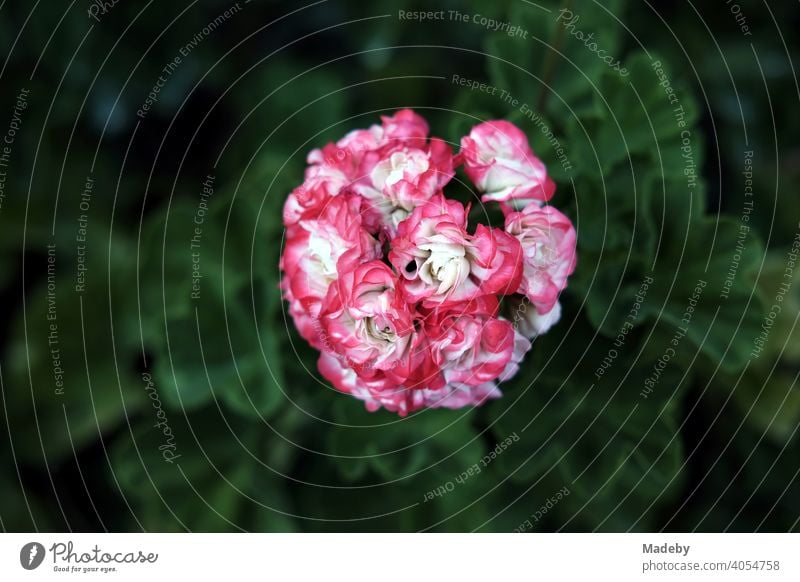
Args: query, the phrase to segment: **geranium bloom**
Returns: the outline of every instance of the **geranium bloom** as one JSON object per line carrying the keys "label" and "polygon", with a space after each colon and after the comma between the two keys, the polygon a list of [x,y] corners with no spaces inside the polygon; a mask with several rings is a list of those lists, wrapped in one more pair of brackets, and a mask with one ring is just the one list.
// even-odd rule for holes
{"label": "geranium bloom", "polygon": [[532,152],[525,134],[513,124],[502,120],[496,120],[482,123],[474,127],[469,134],[461,139],[461,155],[466,173],[483,195],[481,199],[485,202],[494,201],[504,203],[503,209],[521,209],[533,202],[541,203],[551,199],[555,191],[555,184],[548,176],[544,165]]}
{"label": "geranium bloom", "polygon": [[330,349],[343,357],[362,379],[377,381],[383,379],[388,386],[401,385],[439,388],[443,383],[436,369],[430,365],[430,355],[425,345],[426,339],[414,326],[415,313],[397,286],[398,278],[385,263],[374,259],[342,274],[335,284],[331,286],[320,311],[320,319],[325,339],[330,345]]}
{"label": "geranium bloom", "polygon": [[397,278],[390,268],[377,259],[363,264],[341,274],[335,285],[331,285],[320,317],[327,336],[334,344],[335,350],[357,366],[364,366],[368,364],[377,369],[391,368],[408,355],[413,329],[412,312],[396,286]]}
{"label": "geranium bloom", "polygon": [[429,129],[427,121],[422,117],[409,109],[404,109],[399,111],[394,116],[382,116],[382,126],[385,138],[388,142],[397,141],[404,141],[411,145],[422,145],[418,142],[425,140],[428,135]]}
{"label": "geranium bloom", "polygon": [[423,204],[444,187],[454,176],[453,156],[450,147],[438,138],[433,138],[424,148],[410,147],[399,141],[365,155],[362,169],[370,168],[369,174],[355,184],[354,190],[370,202],[371,206],[377,211],[379,219],[392,235],[398,226],[417,206]]}
{"label": "geranium bloom", "polygon": [[[457,157],[443,140],[428,136],[428,122],[411,110],[402,110],[367,129],[352,131],[340,140],[310,152],[304,182],[291,192],[284,206],[286,241],[281,263],[283,293],[300,334],[319,352],[318,370],[338,390],[363,401],[370,412],[381,408],[404,415],[423,408],[476,406],[501,395],[498,385],[516,375],[534,337],[545,332],[560,319],[560,306],[556,301],[575,265],[575,231],[567,218],[550,206],[540,206],[553,195],[554,186],[520,130],[503,120],[481,124],[462,140],[462,151]],[[461,162],[486,201],[498,201],[506,215],[505,229],[479,224],[468,230],[469,207],[446,197],[444,190]],[[513,311],[529,304],[533,306],[522,314]],[[510,299],[501,309],[500,296]]]}
{"label": "geranium bloom", "polygon": [[516,237],[521,243],[524,254],[524,270],[520,290],[534,305],[539,314],[549,313],[555,306],[559,293],[566,287],[567,277],[574,271],[576,263],[576,233],[569,219],[560,212],[551,206],[540,207],[531,204],[520,212],[509,213],[506,217],[506,231]]}
{"label": "geranium bloom", "polygon": [[426,305],[469,300],[481,296],[513,293],[520,283],[522,250],[517,240],[501,230],[478,225],[474,236],[467,233],[467,211],[459,202],[438,195],[429,202],[416,208],[409,218],[401,223],[389,254],[389,259],[404,279],[403,288],[409,298],[414,301],[424,300]]}
{"label": "geranium bloom", "polygon": [[343,195],[330,200],[317,218],[302,221],[288,229],[285,248],[281,260],[281,267],[285,274],[282,285],[291,304],[290,312],[304,338],[319,348],[316,338],[319,326],[316,320],[322,299],[326,296],[332,283],[337,280],[340,271],[347,271],[362,261],[380,257],[380,247],[378,241],[361,226],[361,212],[362,200],[357,196]]}
{"label": "geranium bloom", "polygon": [[[284,222],[288,225],[295,224],[302,219],[312,218],[322,209],[329,199],[351,186],[360,183],[368,183],[374,166],[386,158],[391,151],[412,146],[425,150],[428,126],[424,119],[412,111],[407,109],[382,118],[382,126],[374,125],[366,130],[354,130],[339,141],[311,151],[307,158],[308,166],[304,182],[290,194],[284,208]],[[443,186],[453,175],[453,161],[449,146],[438,140],[430,145],[430,157],[441,174],[436,181]],[[395,171],[403,169],[404,164],[395,162]],[[412,177],[415,172],[413,161],[408,169]],[[397,203],[407,209],[413,208],[406,200],[404,204]],[[384,203],[380,208],[391,213]],[[406,198],[412,195],[405,193]]]}
{"label": "geranium bloom", "polygon": [[392,386],[380,381],[364,380],[351,368],[343,363],[342,359],[323,351],[318,362],[318,371],[340,391],[353,396],[364,402],[367,409],[372,412],[382,408],[403,416],[422,408],[443,408],[458,409],[467,406],[475,406],[483,404],[486,400],[499,398],[501,393],[495,382],[490,382],[476,386],[454,383],[439,389],[416,389],[410,390],[402,386]]}
{"label": "geranium bloom", "polygon": [[497,317],[499,306],[497,299],[492,296],[483,296],[476,300],[434,309],[425,320],[424,327],[433,361],[442,372],[447,382],[475,386],[512,377],[516,372],[516,366],[530,347],[528,340],[515,332],[511,322]]}
{"label": "geranium bloom", "polygon": [[284,206],[283,217],[287,227],[298,223],[304,219],[313,219],[323,209],[330,199],[339,194],[350,183],[350,179],[340,167],[326,163],[310,166],[306,171],[306,177],[304,183],[296,188],[289,196]]}
{"label": "geranium bloom", "polygon": [[544,334],[548,331],[560,320],[562,311],[560,303],[556,302],[551,310],[545,313],[541,314],[530,304],[530,300],[523,296],[511,300],[511,311],[514,324],[520,333],[525,337],[531,339]]}

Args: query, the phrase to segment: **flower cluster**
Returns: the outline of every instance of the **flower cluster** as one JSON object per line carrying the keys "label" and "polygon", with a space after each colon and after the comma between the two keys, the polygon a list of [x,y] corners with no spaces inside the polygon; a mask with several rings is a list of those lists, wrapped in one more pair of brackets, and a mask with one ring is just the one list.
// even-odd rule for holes
{"label": "flower cluster", "polygon": [[[310,152],[304,182],[288,196],[283,213],[287,239],[280,265],[284,273],[282,287],[293,319],[301,335],[320,352],[318,371],[339,390],[364,401],[371,412],[381,407],[402,415],[424,407],[460,408],[500,396],[497,384],[514,376],[534,336],[545,332],[560,318],[559,296],[575,266],[576,233],[569,219],[547,203],[556,187],[520,129],[505,120],[480,123],[462,138],[458,155],[443,140],[429,136],[428,122],[411,110],[402,110],[367,129],[353,131],[340,140]],[[504,228],[479,225],[469,229],[470,206],[445,197],[443,190],[461,165],[485,202],[498,202],[505,216]],[[518,306],[512,321],[499,315],[502,295]]]}

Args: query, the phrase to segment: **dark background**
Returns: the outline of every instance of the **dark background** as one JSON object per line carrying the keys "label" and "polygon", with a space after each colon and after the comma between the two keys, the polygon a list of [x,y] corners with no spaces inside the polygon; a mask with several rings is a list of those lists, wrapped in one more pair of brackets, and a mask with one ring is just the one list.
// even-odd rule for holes
{"label": "dark background", "polygon": [[[4,530],[398,531],[627,530],[800,531],[800,497],[798,280],[788,254],[800,230],[798,125],[798,8],[795,2],[522,2],[239,2],[240,10],[203,33],[232,4],[220,1],[120,1],[101,10],[86,0],[44,2],[0,1],[0,139],[7,135],[21,89],[30,90],[11,148],[0,216],[0,372],[3,413],[0,434],[0,526]],[[316,373],[315,355],[293,329],[278,291],[282,200],[302,179],[305,153],[402,107],[412,107],[428,119],[433,133],[455,144],[479,119],[506,118],[522,126],[560,187],[552,202],[571,216],[579,230],[579,265],[563,297],[564,318],[552,332],[536,340],[519,376],[503,387],[505,397],[477,410],[427,410],[402,419],[336,393]],[[539,127],[497,98],[455,86],[452,74],[488,83],[532,106],[562,145],[573,169],[565,171]],[[698,280],[706,281],[688,330],[645,399],[640,393],[672,340]],[[201,296],[192,300],[192,233],[204,180],[214,175],[199,251]],[[564,7],[580,17],[574,24],[630,70],[623,79],[556,20]],[[620,346],[613,343],[645,277],[654,277],[634,329]],[[142,118],[136,115],[165,68],[198,34],[200,40],[166,78],[154,107]],[[398,10],[460,10],[470,21],[401,21]],[[686,127],[681,129],[651,64],[660,60],[685,114]],[[522,27],[528,38],[513,38],[471,21],[476,14]],[[745,198],[745,152],[752,152],[753,196]],[[487,464],[480,460],[508,437],[514,442]],[[63,388],[55,386],[52,348],[58,348]],[[613,363],[599,380],[594,373],[615,348]],[[756,358],[753,350],[767,320],[767,342]],[[94,180],[88,206],[80,207],[87,178]],[[80,262],[86,266],[84,290],[75,291]],[[86,215],[86,242],[78,242],[80,215]],[[684,172],[688,160],[697,170],[694,187]],[[48,282],[48,245],[55,245],[51,276]],[[57,325],[57,344],[48,342],[51,322]],[[482,472],[457,479],[477,463]]]}

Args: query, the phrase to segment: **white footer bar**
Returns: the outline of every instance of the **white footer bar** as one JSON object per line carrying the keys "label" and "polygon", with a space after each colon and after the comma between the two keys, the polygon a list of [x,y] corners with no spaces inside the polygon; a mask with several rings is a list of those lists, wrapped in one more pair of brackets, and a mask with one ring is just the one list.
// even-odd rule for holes
{"label": "white footer bar", "polygon": [[317,580],[332,582],[435,580],[476,581],[507,581],[613,580],[617,582],[647,580],[800,581],[800,534],[64,534],[0,534],[0,580],[137,580],[167,580],[171,576],[196,576],[199,580],[220,579],[231,582],[243,580]]}

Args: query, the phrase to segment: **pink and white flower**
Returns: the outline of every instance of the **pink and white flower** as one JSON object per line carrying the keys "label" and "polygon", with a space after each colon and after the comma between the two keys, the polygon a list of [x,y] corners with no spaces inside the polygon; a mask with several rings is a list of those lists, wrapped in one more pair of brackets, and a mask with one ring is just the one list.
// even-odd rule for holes
{"label": "pink and white flower", "polygon": [[401,143],[368,153],[362,168],[370,168],[369,175],[355,185],[354,190],[370,202],[371,206],[376,210],[378,218],[389,233],[394,234],[400,222],[406,219],[416,207],[426,202],[446,185],[454,177],[453,155],[449,146],[437,138],[432,138],[424,149],[406,146]]}
{"label": "pink and white flower", "polygon": [[[531,345],[530,339],[547,331],[561,316],[557,299],[575,265],[575,231],[568,219],[553,208],[540,206],[552,196],[555,187],[521,131],[504,120],[479,124],[462,141],[462,152],[456,157],[444,141],[428,137],[428,122],[411,110],[401,110],[367,129],[357,130],[310,153],[304,182],[289,195],[283,210],[287,241],[280,261],[284,276],[281,284],[291,315],[301,335],[319,351],[318,371],[339,390],[363,401],[369,411],[385,408],[402,416],[423,408],[476,406],[501,395],[498,384],[513,378]],[[499,202],[506,216],[505,230],[478,224],[471,234],[467,230],[469,208],[445,197],[444,190],[461,161],[485,200]],[[513,323],[500,315],[499,296],[510,295],[511,306],[534,304],[527,312],[513,314]]]}
{"label": "pink and white flower", "polygon": [[335,285],[331,285],[320,312],[320,319],[327,344],[331,350],[343,357],[349,367],[353,368],[359,377],[365,380],[381,382],[389,387],[402,384],[408,388],[421,387],[440,387],[443,383],[438,370],[431,365],[425,336],[416,329],[414,321],[415,313],[397,286],[398,278],[386,264],[377,259],[362,264],[341,275]]}
{"label": "pink and white flower", "polygon": [[557,301],[552,308],[548,312],[541,314],[532,306],[526,297],[522,297],[512,302],[512,308],[513,318],[519,332],[528,339],[532,339],[538,336],[546,333],[560,320],[562,311],[561,304]]}
{"label": "pink and white flower", "polygon": [[470,134],[461,139],[461,151],[460,155],[463,160],[465,172],[483,195],[481,199],[485,202],[494,201],[502,203],[504,210],[519,210],[531,203],[542,203],[551,199],[555,191],[555,183],[548,177],[545,165],[534,154],[524,133],[514,125],[504,120],[496,120],[482,123],[472,128]]}
{"label": "pink and white flower", "polygon": [[[415,146],[432,160],[429,165],[441,172],[432,182],[442,187],[453,176],[452,155],[449,147],[440,140],[433,140],[429,147],[426,143],[428,131],[427,122],[411,110],[404,109],[391,116],[384,116],[382,126],[373,125],[369,129],[352,131],[339,141],[311,151],[306,159],[310,167],[306,170],[304,182],[290,194],[284,207],[284,222],[288,225],[296,224],[302,219],[314,218],[328,200],[352,185],[369,178],[375,165],[392,154],[393,150]],[[403,166],[408,166],[408,176],[400,176],[400,179],[412,178],[420,165],[419,159],[407,164],[395,160],[394,173]],[[396,195],[396,205],[407,209],[411,207],[408,198],[416,195],[402,192]],[[426,188],[420,196],[425,200],[435,191]],[[450,168],[440,166],[450,163]]]}
{"label": "pink and white flower", "polygon": [[325,165],[317,165],[309,168],[306,172],[306,180],[289,195],[283,209],[283,216],[284,222],[287,227],[298,224],[302,220],[315,218],[322,210],[330,199],[339,194],[351,181],[338,169]]}
{"label": "pink and white flower", "polygon": [[570,220],[560,212],[551,206],[539,207],[531,204],[520,212],[509,213],[506,217],[505,226],[507,232],[519,239],[523,252],[523,276],[519,291],[531,301],[540,315],[546,314],[554,308],[560,293],[566,286],[568,276],[574,271],[576,264],[576,232]]}
{"label": "pink and white flower", "polygon": [[422,117],[409,109],[404,109],[397,112],[392,116],[382,116],[382,126],[385,141],[389,143],[400,141],[419,147],[424,145],[424,140],[428,137],[429,127],[427,121]]}
{"label": "pink and white flower", "polygon": [[348,366],[344,358],[332,352],[322,351],[317,365],[320,372],[338,390],[364,401],[368,410],[374,412],[382,407],[403,416],[416,409],[409,402],[409,391],[400,384],[390,384],[383,380],[366,380],[360,377],[352,367]]}
{"label": "pink and white flower", "polygon": [[315,219],[304,220],[288,229],[286,243],[281,260],[281,267],[285,274],[282,284],[286,298],[291,304],[290,313],[304,338],[319,349],[317,318],[322,300],[327,294],[331,284],[337,280],[340,272],[350,271],[358,263],[380,257],[380,244],[361,225],[361,199],[355,196],[343,195],[330,200]]}
{"label": "pink and white flower", "polygon": [[403,278],[403,289],[410,301],[424,301],[426,305],[466,301],[484,295],[510,294],[516,291],[521,277],[521,249],[518,242],[502,230],[478,225],[474,236],[467,233],[467,211],[459,202],[437,195],[427,203],[416,208],[409,218],[400,224],[388,258]]}
{"label": "pink and white flower", "polygon": [[530,347],[528,340],[516,333],[511,322],[497,317],[499,305],[495,297],[483,296],[477,300],[435,309],[425,320],[424,327],[434,364],[441,370],[447,382],[473,386],[477,386],[498,380],[506,380],[516,374],[519,362]]}
{"label": "pink and white flower", "polygon": [[488,400],[501,398],[502,394],[495,382],[489,382],[475,386],[466,384],[452,383],[439,390],[423,390],[415,391],[413,395],[415,399],[421,401],[417,408],[439,408],[458,409],[469,406],[480,406]]}
{"label": "pink and white flower", "polygon": [[363,401],[370,413],[382,408],[403,416],[423,408],[441,408],[458,409],[468,406],[480,406],[488,400],[499,398],[502,394],[494,381],[476,386],[454,383],[439,389],[419,389],[409,390],[402,386],[362,379],[353,369],[346,366],[342,359],[323,351],[318,362],[318,370],[337,390]]}

